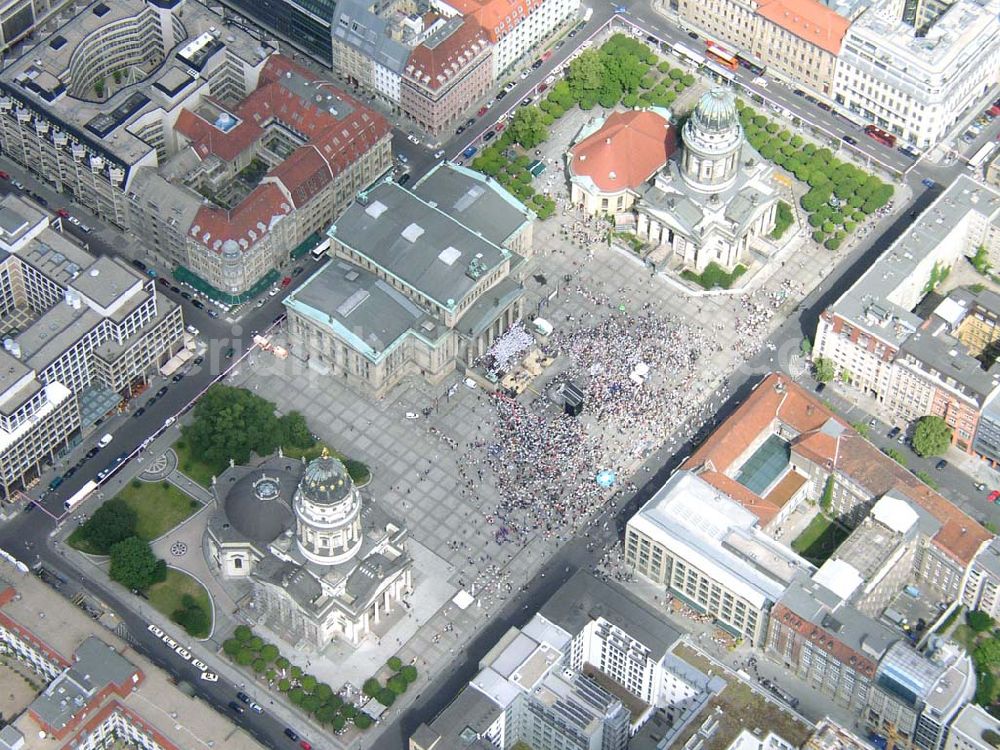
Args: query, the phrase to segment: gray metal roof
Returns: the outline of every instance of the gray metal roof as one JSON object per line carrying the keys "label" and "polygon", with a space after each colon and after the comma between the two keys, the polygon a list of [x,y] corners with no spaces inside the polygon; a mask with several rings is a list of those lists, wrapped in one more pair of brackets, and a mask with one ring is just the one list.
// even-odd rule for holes
{"label": "gray metal roof", "polygon": [[413,192],[430,204],[436,206],[494,244],[502,246],[534,218],[532,212],[493,179],[473,170],[446,162],[442,162],[436,166],[413,187]]}
{"label": "gray metal roof", "polygon": [[656,611],[618,585],[600,580],[584,571],[578,571],[565,583],[556,592],[538,611],[542,616],[564,629],[575,637],[590,622],[602,617],[651,650],[654,660],[660,660],[680,637],[681,633]]}
{"label": "gray metal roof", "polygon": [[70,286],[102,307],[108,308],[127,292],[132,292],[140,288],[145,278],[122,261],[108,256],[100,256],[74,279]]}
{"label": "gray metal roof", "polygon": [[424,338],[435,340],[447,330],[425,310],[418,306],[397,290],[365,269],[336,259],[328,263],[283,301],[285,306],[332,330],[340,336],[349,340],[357,351],[374,360],[410,331],[418,331]]}
{"label": "gray metal roof", "polygon": [[466,686],[456,697],[428,726],[421,728],[421,736],[428,740],[434,737],[440,738],[434,746],[434,750],[446,750],[493,747],[491,743],[482,744],[483,740],[479,739],[502,714],[504,709],[473,686]]}
{"label": "gray metal roof", "polygon": [[867,655],[877,662],[893,642],[900,640],[898,632],[862,613],[825,587],[803,576],[798,578],[786,590],[778,602],[813,625],[821,628],[855,651]]}
{"label": "gray metal roof", "polygon": [[410,56],[411,48],[391,37],[388,21],[370,10],[369,4],[363,0],[341,0],[337,3],[331,31],[334,38],[354,48],[370,59],[397,74],[401,74]]}
{"label": "gray metal roof", "polygon": [[414,290],[446,308],[454,308],[475,286],[479,279],[508,260],[509,253],[392,181],[379,184],[351,204],[329,231],[331,237],[365,257]]}

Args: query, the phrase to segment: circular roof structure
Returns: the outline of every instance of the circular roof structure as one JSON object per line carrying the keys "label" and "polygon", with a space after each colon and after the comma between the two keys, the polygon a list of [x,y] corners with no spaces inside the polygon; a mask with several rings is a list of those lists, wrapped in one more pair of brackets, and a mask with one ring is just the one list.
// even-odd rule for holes
{"label": "circular roof structure", "polygon": [[337,504],[346,498],[353,487],[353,482],[342,462],[330,455],[325,448],[323,454],[309,463],[306,468],[299,485],[301,496],[305,501],[320,506],[328,506]]}
{"label": "circular roof structure", "polygon": [[739,118],[734,96],[727,89],[716,87],[701,96],[692,114],[692,123],[700,130],[707,132],[725,132],[739,125]]}
{"label": "circular roof structure", "polygon": [[233,529],[250,540],[262,544],[269,543],[293,526],[293,515],[291,507],[291,497],[296,485],[296,477],[292,473],[268,469],[249,473],[242,477],[230,487],[223,504],[226,519]]}

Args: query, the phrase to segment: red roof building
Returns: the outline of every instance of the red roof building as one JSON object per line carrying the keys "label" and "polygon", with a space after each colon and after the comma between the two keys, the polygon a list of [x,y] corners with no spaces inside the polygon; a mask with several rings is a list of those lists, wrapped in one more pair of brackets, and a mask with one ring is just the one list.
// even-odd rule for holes
{"label": "red roof building", "polygon": [[[227,259],[253,253],[255,246],[269,239],[267,254],[282,257],[314,232],[323,231],[355,195],[391,167],[391,127],[385,118],[286,57],[273,54],[260,73],[258,87],[232,109],[212,99],[195,111],[183,109],[174,127],[202,163],[212,160],[211,176],[207,180],[195,169],[193,180],[205,191],[220,172],[227,184],[259,158],[272,164],[257,185],[234,205],[226,207],[223,200],[200,206],[188,230],[189,238],[218,257],[225,247]],[[233,290],[230,282],[219,276],[220,264],[210,258],[192,259],[193,270],[224,291],[242,291],[274,266],[274,262],[252,263]],[[286,159],[273,165],[272,133],[282,149],[294,145]],[[277,249],[271,231],[282,219],[284,229]]]}
{"label": "red roof building", "polygon": [[663,167],[676,149],[676,131],[667,117],[653,110],[641,110],[615,113],[571,147],[568,156],[573,203],[592,213],[613,213],[627,210],[633,203],[638,189]]}

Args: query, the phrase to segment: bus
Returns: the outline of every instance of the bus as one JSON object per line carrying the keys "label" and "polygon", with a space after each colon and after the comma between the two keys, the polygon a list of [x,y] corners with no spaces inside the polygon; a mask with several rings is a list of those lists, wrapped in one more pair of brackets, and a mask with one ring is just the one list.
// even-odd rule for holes
{"label": "bus", "polygon": [[327,237],[309,252],[314,261],[320,261],[325,256],[330,245],[330,239]]}
{"label": "bus", "polygon": [[896,136],[881,129],[873,125],[866,125],[864,131],[868,136],[888,147],[894,147],[896,142]]}
{"label": "bus", "polygon": [[970,171],[975,171],[981,168],[989,160],[996,148],[996,143],[988,143],[984,145],[969,159],[967,167]]}
{"label": "bus", "polygon": [[686,46],[680,43],[676,43],[671,46],[672,53],[681,60],[689,63],[697,67],[702,66],[706,62],[705,57]]}
{"label": "bus", "polygon": [[741,51],[737,51],[736,56],[739,64],[751,72],[754,76],[761,76],[765,74],[766,70],[765,64],[758,58],[748,53]]}
{"label": "bus", "polygon": [[713,61],[734,72],[739,68],[739,62],[735,53],[719,43],[711,41],[706,41],[706,54],[710,61]]}
{"label": "bus", "polygon": [[72,509],[77,505],[84,501],[92,492],[98,488],[98,485],[95,481],[91,480],[86,483],[75,493],[68,499],[64,503],[64,507],[67,511]]}
{"label": "bus", "polygon": [[703,72],[707,73],[715,80],[719,83],[731,84],[735,77],[733,72],[712,60],[708,60],[702,68]]}

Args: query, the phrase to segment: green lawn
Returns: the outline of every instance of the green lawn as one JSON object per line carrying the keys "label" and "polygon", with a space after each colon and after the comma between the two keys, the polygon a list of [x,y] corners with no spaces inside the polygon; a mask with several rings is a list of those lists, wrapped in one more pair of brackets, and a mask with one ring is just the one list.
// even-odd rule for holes
{"label": "green lawn", "polygon": [[211,480],[213,476],[219,476],[226,467],[222,466],[216,466],[203,462],[200,458],[196,458],[191,455],[191,449],[185,440],[181,439],[174,443],[173,449],[177,456],[179,470],[191,479],[206,488],[211,488]]}
{"label": "green lawn", "polygon": [[736,265],[732,272],[728,272],[714,261],[707,265],[703,272],[699,274],[689,269],[684,270],[681,274],[682,278],[698,284],[704,288],[709,290],[717,287],[726,289],[730,288],[735,281],[746,272],[746,267],[741,264]]}
{"label": "green lawn", "polygon": [[[168,568],[166,580],[160,583],[155,584],[148,589],[147,594],[150,603],[160,612],[169,618],[178,609],[182,607],[182,600],[185,595],[191,595],[211,618],[212,614],[212,609],[207,591],[192,577],[178,570]],[[192,634],[199,637],[207,637],[207,633]]]}
{"label": "green lawn", "polygon": [[837,548],[847,537],[850,533],[820,513],[816,515],[807,527],[792,543],[792,548],[801,555],[815,565],[819,566],[829,558]]}
{"label": "green lawn", "polygon": [[201,507],[200,503],[166,481],[159,482],[139,482],[137,487],[133,482],[123,488],[118,495],[137,513],[136,535],[145,540],[151,541],[159,537],[182,522]]}

